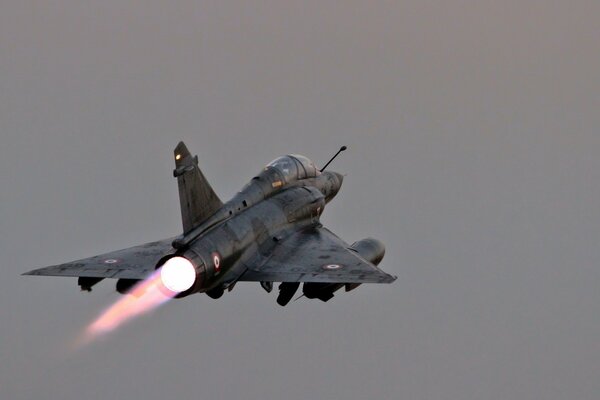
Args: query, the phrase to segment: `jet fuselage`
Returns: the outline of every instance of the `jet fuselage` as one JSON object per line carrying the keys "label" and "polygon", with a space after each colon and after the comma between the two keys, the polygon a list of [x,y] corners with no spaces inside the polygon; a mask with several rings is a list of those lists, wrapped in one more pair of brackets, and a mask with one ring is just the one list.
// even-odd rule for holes
{"label": "jet fuselage", "polygon": [[343,180],[342,174],[326,171],[316,177],[299,180],[280,188],[277,182],[281,181],[275,170],[266,170],[248,184],[208,220],[193,230],[173,240],[173,247],[179,250],[173,256],[182,256],[193,263],[197,274],[193,287],[177,296],[182,297],[197,292],[206,292],[214,297],[220,296],[223,290],[231,287],[250,265],[259,263],[266,259],[277,242],[292,232],[317,224],[326,204],[338,193]]}

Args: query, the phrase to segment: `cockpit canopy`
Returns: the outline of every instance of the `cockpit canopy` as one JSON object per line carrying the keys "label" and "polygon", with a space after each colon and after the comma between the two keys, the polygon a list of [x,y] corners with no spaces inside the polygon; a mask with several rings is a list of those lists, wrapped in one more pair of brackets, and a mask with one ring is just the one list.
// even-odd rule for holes
{"label": "cockpit canopy", "polygon": [[267,168],[271,167],[277,169],[283,176],[287,183],[297,180],[316,177],[320,174],[312,161],[301,155],[292,154],[280,157],[274,160],[267,165]]}

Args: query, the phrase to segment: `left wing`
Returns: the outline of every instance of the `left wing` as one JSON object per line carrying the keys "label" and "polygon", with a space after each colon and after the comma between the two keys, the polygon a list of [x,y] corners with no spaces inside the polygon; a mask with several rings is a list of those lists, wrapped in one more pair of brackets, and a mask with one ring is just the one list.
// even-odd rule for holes
{"label": "left wing", "polygon": [[384,272],[371,263],[363,259],[342,240],[330,231],[322,227],[316,227],[297,232],[280,242],[268,258],[254,266],[250,266],[248,270],[240,277],[239,281],[294,282],[360,283],[391,283],[397,278]]}
{"label": "left wing", "polygon": [[137,246],[67,263],[33,270],[23,274],[24,275],[61,276],[72,277],[85,277],[129,279],[143,279],[150,275],[155,269],[157,262],[165,255],[174,250],[171,245],[173,238],[170,238]]}

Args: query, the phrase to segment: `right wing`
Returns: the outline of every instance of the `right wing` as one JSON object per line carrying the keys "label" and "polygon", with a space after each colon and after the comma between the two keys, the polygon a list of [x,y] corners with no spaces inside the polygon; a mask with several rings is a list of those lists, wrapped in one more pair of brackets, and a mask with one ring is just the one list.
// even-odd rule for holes
{"label": "right wing", "polygon": [[330,231],[322,227],[315,227],[306,229],[292,234],[278,244],[268,258],[251,267],[240,277],[239,281],[294,282],[349,283],[392,283],[397,277],[388,274],[363,258],[346,243]]}
{"label": "right wing", "polygon": [[157,264],[161,258],[173,251],[171,244],[173,238],[163,240],[149,243],[92,257],[74,261],[68,263],[32,270],[22,275],[56,276],[77,277],[111,278],[126,279],[145,279],[154,271]]}

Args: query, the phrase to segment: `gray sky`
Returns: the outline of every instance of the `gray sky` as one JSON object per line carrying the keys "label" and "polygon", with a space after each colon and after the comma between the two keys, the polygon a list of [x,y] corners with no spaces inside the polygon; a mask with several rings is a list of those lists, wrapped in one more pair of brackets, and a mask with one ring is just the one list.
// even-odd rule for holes
{"label": "gray sky", "polygon": [[[0,290],[0,397],[4,399],[108,399],[113,398],[302,399],[598,399],[600,365],[600,245],[600,156],[600,4],[596,1],[553,2],[549,1],[262,2],[130,1],[6,1],[0,3],[0,247],[3,258]],[[283,309],[257,285],[243,283],[217,302],[201,294],[173,302],[81,351],[67,350],[84,326],[117,298],[113,282],[104,282],[90,295],[78,291],[75,279],[20,277],[21,272],[177,234],[181,228],[171,151],[181,138],[198,157],[203,170],[223,200],[230,197],[269,160],[289,152],[302,153],[321,165],[343,143],[350,148],[331,168],[347,174],[341,192],[325,211],[324,223],[349,242],[373,235],[388,245],[382,268],[400,277],[394,284],[365,286],[327,302],[298,301]]]}

